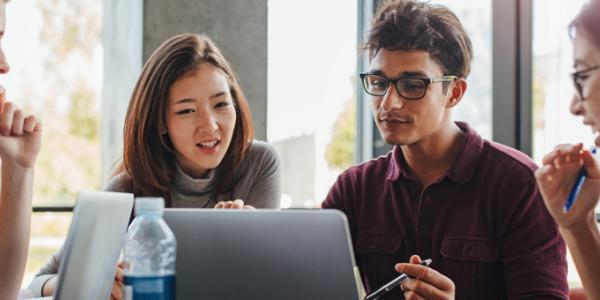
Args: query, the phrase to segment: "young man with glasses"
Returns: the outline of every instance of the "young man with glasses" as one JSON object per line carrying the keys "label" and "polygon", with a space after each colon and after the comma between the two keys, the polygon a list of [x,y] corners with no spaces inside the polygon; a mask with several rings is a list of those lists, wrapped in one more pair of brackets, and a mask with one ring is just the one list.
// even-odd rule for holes
{"label": "young man with glasses", "polygon": [[[388,154],[349,169],[338,178],[322,206],[339,209],[347,215],[358,265],[367,291],[372,291],[398,276],[398,272],[407,273],[411,278],[382,299],[446,299],[513,299],[520,298],[567,299],[565,246],[557,231],[556,224],[546,210],[535,184],[534,172],[537,166],[527,156],[513,149],[483,139],[465,123],[452,121],[451,112],[460,102],[466,90],[472,55],[471,43],[457,17],[445,7],[411,0],[393,0],[382,6],[375,16],[366,46],[370,62],[370,70],[361,76],[365,92],[369,94],[375,121],[385,142],[395,146]],[[418,265],[422,258],[432,258],[431,268]]]}

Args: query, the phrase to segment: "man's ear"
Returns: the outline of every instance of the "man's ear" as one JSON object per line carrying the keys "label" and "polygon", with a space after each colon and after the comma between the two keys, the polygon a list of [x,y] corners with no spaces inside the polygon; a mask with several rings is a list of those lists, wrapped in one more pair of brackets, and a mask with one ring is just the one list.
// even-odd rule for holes
{"label": "man's ear", "polygon": [[452,108],[456,106],[462,99],[467,89],[467,83],[465,79],[463,78],[457,78],[449,85],[447,93],[449,94],[449,97],[446,104],[446,108]]}

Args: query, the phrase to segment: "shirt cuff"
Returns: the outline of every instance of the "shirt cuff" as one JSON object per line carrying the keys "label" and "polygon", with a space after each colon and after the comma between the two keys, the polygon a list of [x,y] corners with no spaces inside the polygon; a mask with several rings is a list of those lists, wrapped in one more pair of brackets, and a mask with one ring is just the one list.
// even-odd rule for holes
{"label": "shirt cuff", "polygon": [[45,285],[48,280],[57,275],[55,274],[43,274],[45,275],[40,275],[35,277],[31,282],[28,288],[33,294],[34,297],[43,297],[42,293],[44,285]]}

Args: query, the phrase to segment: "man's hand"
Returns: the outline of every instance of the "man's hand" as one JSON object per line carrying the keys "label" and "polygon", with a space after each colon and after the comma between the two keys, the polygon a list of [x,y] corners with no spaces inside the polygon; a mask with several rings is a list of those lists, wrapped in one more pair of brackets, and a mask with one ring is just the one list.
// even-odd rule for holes
{"label": "man's hand", "polygon": [[404,292],[405,299],[409,300],[426,299],[437,299],[442,300],[451,299],[455,299],[455,285],[449,278],[429,267],[421,265],[421,258],[414,254],[410,259],[410,263],[400,263],[395,266],[396,271],[407,275],[411,278],[402,283],[400,287]]}
{"label": "man's hand", "polygon": [[0,158],[3,164],[9,164],[13,166],[24,168],[32,168],[39,152],[41,143],[41,124],[34,115],[27,115],[12,102],[7,103],[5,89],[0,85]]}

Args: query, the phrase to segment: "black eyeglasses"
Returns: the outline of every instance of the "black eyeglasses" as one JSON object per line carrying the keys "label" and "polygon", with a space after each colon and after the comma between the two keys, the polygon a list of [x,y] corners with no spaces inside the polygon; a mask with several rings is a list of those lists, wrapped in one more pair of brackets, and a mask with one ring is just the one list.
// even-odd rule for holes
{"label": "black eyeglasses", "polygon": [[[365,92],[373,96],[384,96],[387,92],[391,84],[394,84],[399,95],[404,98],[410,100],[418,100],[424,97],[427,91],[428,85],[438,82],[453,82],[458,76],[444,76],[431,78],[415,77],[402,77],[394,79],[390,79],[380,75],[368,73],[362,73],[360,74]],[[447,85],[443,88],[446,89]]]}
{"label": "black eyeglasses", "polygon": [[583,88],[582,84],[583,80],[587,79],[586,74],[592,71],[600,69],[600,65],[598,65],[579,71],[575,72],[571,74],[571,78],[581,101],[585,100],[584,99],[583,92]]}

